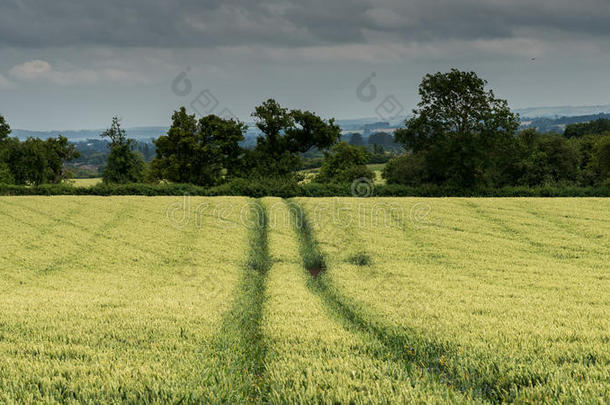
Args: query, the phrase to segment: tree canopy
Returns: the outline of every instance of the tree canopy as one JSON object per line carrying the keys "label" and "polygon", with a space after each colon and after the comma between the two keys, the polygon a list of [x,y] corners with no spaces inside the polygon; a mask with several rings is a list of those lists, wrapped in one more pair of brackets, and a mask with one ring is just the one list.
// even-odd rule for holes
{"label": "tree canopy", "polygon": [[373,173],[366,166],[369,159],[367,151],[362,147],[353,146],[344,142],[334,145],[330,153],[325,153],[325,158],[321,168],[318,174],[315,178],[315,182],[326,183],[350,183],[357,179],[364,178],[373,181],[375,177]]}
{"label": "tree canopy", "polygon": [[471,187],[485,182],[488,171],[493,165],[494,149],[511,140],[519,126],[519,119],[509,108],[506,101],[495,97],[493,91],[485,89],[487,82],[479,77],[473,72],[462,72],[454,69],[447,73],[427,74],[419,87],[421,101],[413,112],[414,116],[406,121],[406,127],[395,132],[395,139],[409,151],[416,154],[423,153],[429,172],[430,180],[437,183],[448,183],[463,187]]}
{"label": "tree canopy", "polygon": [[585,123],[580,123],[567,125],[563,135],[567,138],[581,137],[587,135],[598,135],[602,134],[606,132],[610,132],[610,119],[600,119]]}
{"label": "tree canopy", "polygon": [[224,119],[214,115],[209,115],[198,120],[192,115],[187,114],[186,109],[183,107],[173,114],[171,127],[166,135],[159,137],[155,142],[157,154],[152,163],[152,170],[154,177],[180,183],[191,183],[204,186],[217,185],[222,179],[235,175],[240,165],[239,160],[242,153],[239,142],[243,140],[247,125],[232,119]]}
{"label": "tree canopy", "polygon": [[135,140],[126,138],[126,131],[121,127],[119,117],[113,117],[111,127],[99,135],[103,138],[109,138],[110,142],[109,146],[110,150],[105,167],[102,174],[103,181],[106,183],[134,183],[143,181],[143,175],[144,163],[142,157],[132,149],[135,145]]}
{"label": "tree canopy", "polygon": [[341,129],[335,123],[333,119],[326,121],[310,111],[294,110],[289,110],[280,106],[275,100],[270,99],[257,106],[252,116],[256,119],[256,125],[263,135],[257,139],[257,145],[254,151],[248,155],[248,160],[246,170],[260,174],[285,175],[298,169],[299,165],[299,153],[303,153],[313,148],[325,150],[337,143],[341,135]]}
{"label": "tree canopy", "polygon": [[2,141],[8,138],[8,137],[11,132],[10,126],[9,126],[4,117],[5,116],[0,115],[0,141]]}

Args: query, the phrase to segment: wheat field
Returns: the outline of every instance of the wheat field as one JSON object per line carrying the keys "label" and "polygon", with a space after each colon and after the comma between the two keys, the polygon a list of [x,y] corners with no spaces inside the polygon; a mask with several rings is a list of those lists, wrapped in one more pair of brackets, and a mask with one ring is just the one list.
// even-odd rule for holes
{"label": "wheat field", "polygon": [[486,403],[519,402],[605,403],[610,401],[610,199],[486,199],[346,198],[298,199],[221,197],[0,197],[0,402],[215,403]]}

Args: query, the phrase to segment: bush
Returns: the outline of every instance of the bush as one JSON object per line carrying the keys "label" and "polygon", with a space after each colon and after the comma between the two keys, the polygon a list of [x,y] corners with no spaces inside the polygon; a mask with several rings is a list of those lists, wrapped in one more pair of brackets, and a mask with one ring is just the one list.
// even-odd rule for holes
{"label": "bush", "polygon": [[[91,187],[77,187],[67,184],[51,184],[28,187],[30,186],[0,184],[0,195],[95,195],[104,196],[123,195],[146,196],[180,196],[184,195],[203,196],[245,196],[257,198],[268,196],[287,198],[303,196],[308,197],[348,197],[352,195],[350,184],[330,184],[312,183],[301,185],[294,183],[283,183],[278,180],[257,181],[238,179],[220,186],[209,188],[187,184],[107,184],[101,183]],[[591,187],[562,186],[518,187],[464,189],[447,186],[440,186],[432,184],[424,184],[417,187],[393,184],[380,185],[375,188],[373,196],[378,197],[540,197],[610,197],[610,181],[603,186]]]}
{"label": "bush", "polygon": [[364,148],[350,145],[344,142],[341,142],[333,147],[331,153],[325,154],[325,158],[318,175],[314,178],[314,182],[321,183],[350,183],[357,179],[362,178],[375,179],[374,173],[365,166],[368,161],[368,154]]}
{"label": "bush", "polygon": [[11,172],[9,166],[4,163],[0,162],[0,184],[4,183],[5,184],[14,184],[15,180]]}
{"label": "bush", "polygon": [[421,153],[417,154],[405,154],[390,160],[384,168],[382,175],[388,184],[399,184],[413,186],[418,186],[425,182],[427,177],[425,156]]}
{"label": "bush", "polygon": [[596,147],[595,157],[594,158],[595,162],[599,169],[601,177],[600,181],[607,183],[610,179],[610,136],[606,136],[600,140]]}

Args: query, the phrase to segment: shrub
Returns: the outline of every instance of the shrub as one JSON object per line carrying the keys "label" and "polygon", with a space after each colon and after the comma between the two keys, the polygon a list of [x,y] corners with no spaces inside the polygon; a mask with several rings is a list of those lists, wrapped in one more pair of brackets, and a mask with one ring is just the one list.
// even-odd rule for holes
{"label": "shrub", "polygon": [[9,184],[14,184],[15,180],[7,164],[0,162],[0,183]]}
{"label": "shrub", "polygon": [[418,186],[425,182],[427,177],[426,170],[425,154],[420,153],[418,154],[405,154],[390,160],[384,168],[382,175],[388,184],[400,184],[412,186]]}
{"label": "shrub", "polygon": [[[331,184],[311,183],[302,185],[277,181],[257,181],[238,179],[220,186],[209,188],[187,184],[145,184],[141,183],[125,184],[108,184],[100,183],[90,187],[77,187],[67,184],[49,184],[34,186],[13,185],[0,183],[0,195],[97,195],[101,196],[124,195],[155,196],[181,196],[186,194],[196,196],[244,196],[255,197],[274,196],[285,198],[304,196],[309,197],[351,197],[351,184]],[[517,187],[462,189],[456,187],[425,184],[416,187],[394,184],[380,185],[375,188],[374,197],[449,197],[453,196],[466,197],[610,197],[610,180],[605,185],[593,187],[561,186]]]}
{"label": "shrub", "polygon": [[341,142],[333,147],[331,153],[327,153],[319,173],[314,179],[314,182],[323,183],[350,183],[357,179],[362,178],[375,179],[374,173],[365,166],[368,161],[368,154],[364,148],[350,145],[344,142]]}

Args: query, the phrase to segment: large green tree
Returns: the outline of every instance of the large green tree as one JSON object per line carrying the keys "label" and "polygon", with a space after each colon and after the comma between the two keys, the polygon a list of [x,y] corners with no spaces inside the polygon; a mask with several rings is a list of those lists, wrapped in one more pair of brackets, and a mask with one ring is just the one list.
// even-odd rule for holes
{"label": "large green tree", "polygon": [[103,181],[106,183],[134,183],[143,181],[143,175],[144,163],[142,158],[138,153],[134,151],[135,141],[126,137],[126,131],[121,127],[119,117],[113,117],[111,127],[99,135],[103,138],[109,138],[110,142],[109,146],[110,150],[105,167],[102,174]]}
{"label": "large green tree", "polygon": [[406,127],[395,132],[395,139],[409,151],[416,154],[423,153],[425,159],[430,182],[449,184],[462,187],[471,187],[489,182],[490,170],[495,164],[493,150],[506,143],[514,142],[514,135],[519,126],[519,117],[512,113],[505,100],[497,98],[492,91],[486,89],[487,82],[479,77],[473,72],[464,72],[454,69],[447,73],[427,74],[419,87],[421,101],[413,112],[414,116],[406,121]]}
{"label": "large green tree", "polygon": [[52,183],[59,183],[63,180],[72,176],[70,172],[64,168],[65,162],[72,161],[80,156],[80,152],[77,151],[74,144],[70,143],[68,139],[60,135],[56,138],[50,138],[45,141],[48,165],[48,173],[46,181]]}
{"label": "large green tree", "polygon": [[248,171],[261,175],[274,175],[281,176],[286,175],[298,169],[300,161],[299,154],[304,153],[313,148],[325,150],[337,143],[340,138],[341,130],[332,119],[326,121],[310,111],[294,110],[289,110],[280,106],[275,100],[270,99],[256,107],[252,115],[256,121],[256,125],[263,135],[258,138],[256,149],[248,153],[246,165]]}
{"label": "large green tree", "polygon": [[244,138],[244,134],[248,127],[244,123],[231,119],[224,119],[214,115],[209,115],[198,120],[192,115],[187,114],[186,109],[183,107],[173,114],[171,127],[166,135],[160,137],[155,141],[156,151],[156,156],[152,163],[152,170],[154,177],[180,183],[190,183],[205,186],[212,186],[218,184],[225,178],[236,176],[242,152],[239,144]]}

